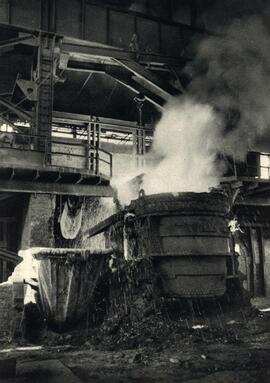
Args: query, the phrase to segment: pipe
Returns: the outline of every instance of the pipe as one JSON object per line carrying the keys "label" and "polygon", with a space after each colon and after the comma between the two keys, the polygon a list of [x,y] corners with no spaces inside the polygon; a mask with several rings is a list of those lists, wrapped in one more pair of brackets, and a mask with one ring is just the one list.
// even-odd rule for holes
{"label": "pipe", "polygon": [[108,256],[113,254],[114,252],[112,248],[104,249],[82,249],[62,248],[33,248],[31,251],[32,256],[36,259],[39,260],[46,258],[50,258],[61,257],[65,258],[68,257],[80,258],[83,260],[89,258],[89,257],[98,255],[99,256]]}

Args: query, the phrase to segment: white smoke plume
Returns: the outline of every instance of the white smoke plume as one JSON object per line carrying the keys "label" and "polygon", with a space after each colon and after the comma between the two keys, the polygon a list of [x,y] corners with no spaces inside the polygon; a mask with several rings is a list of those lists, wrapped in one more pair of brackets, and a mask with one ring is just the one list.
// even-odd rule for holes
{"label": "white smoke plume", "polygon": [[179,98],[167,105],[161,119],[156,128],[153,148],[155,155],[162,157],[157,166],[150,170],[145,177],[143,186],[147,193],[193,191],[206,191],[211,187],[218,185],[220,178],[226,170],[225,164],[217,160],[219,154],[233,156],[236,161],[244,161],[249,150],[256,150],[260,141],[267,142],[270,150],[270,55],[269,51],[270,41],[270,31],[263,18],[253,16],[248,19],[235,21],[220,36],[210,37],[201,42],[198,48],[198,52],[192,66],[195,73],[188,90],[188,95],[183,99]]}
{"label": "white smoke plume", "polygon": [[191,82],[187,89],[187,95],[177,98],[166,105],[160,121],[156,127],[153,146],[150,154],[150,158],[153,164],[149,167],[149,157],[148,164],[144,170],[145,175],[141,186],[147,194],[152,194],[164,192],[180,192],[189,191],[198,192],[207,191],[212,187],[217,186],[226,169],[225,164],[218,161],[218,154],[223,154],[234,157],[236,161],[244,161],[249,150],[257,150],[259,142],[267,143],[270,151],[270,131],[269,127],[270,117],[270,33],[268,27],[260,16],[234,22],[219,36],[211,36],[200,43],[196,57],[192,64],[187,67],[186,72],[191,74]]}
{"label": "white smoke plume", "polygon": [[221,116],[209,105],[200,103],[189,97],[180,97],[172,100],[166,105],[161,118],[155,129],[153,144],[150,153],[146,156],[144,168],[135,169],[131,167],[132,171],[125,178],[123,174],[113,179],[113,184],[118,191],[118,198],[123,205],[129,204],[130,200],[138,197],[138,193],[141,187],[148,194],[171,192],[175,193],[188,191],[201,192],[206,192],[212,187],[216,187],[223,172],[222,164],[217,161],[217,155],[222,151],[223,133],[223,122]]}
{"label": "white smoke plume", "polygon": [[210,187],[217,186],[221,174],[221,170],[217,163],[217,154],[221,148],[222,139],[222,122],[211,106],[198,103],[190,98],[177,98],[166,105],[161,119],[156,127],[152,152],[152,156],[156,161],[156,165],[147,169],[143,181],[143,188],[147,194],[152,194],[166,192],[177,192],[190,191],[199,192],[208,191]]}

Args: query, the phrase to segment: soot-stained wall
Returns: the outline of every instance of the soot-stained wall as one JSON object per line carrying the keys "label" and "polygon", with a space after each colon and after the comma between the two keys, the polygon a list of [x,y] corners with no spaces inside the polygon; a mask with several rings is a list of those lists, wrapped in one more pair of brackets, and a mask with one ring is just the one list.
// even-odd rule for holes
{"label": "soot-stained wall", "polygon": [[25,215],[22,232],[21,249],[25,249],[33,247],[54,247],[54,233],[53,222],[55,207],[55,196],[47,194],[37,195],[32,194],[29,198],[29,200]]}

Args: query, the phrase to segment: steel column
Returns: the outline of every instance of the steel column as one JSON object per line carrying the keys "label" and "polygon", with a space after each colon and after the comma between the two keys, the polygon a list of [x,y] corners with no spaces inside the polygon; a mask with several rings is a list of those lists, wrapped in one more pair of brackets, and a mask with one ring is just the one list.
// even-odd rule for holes
{"label": "steel column", "polygon": [[37,93],[37,101],[34,116],[35,135],[36,134],[44,137],[44,139],[40,139],[37,145],[38,150],[48,151],[48,159],[50,156],[50,142],[52,126],[53,98],[54,64],[54,58],[55,36],[42,33],[40,33],[36,73]]}

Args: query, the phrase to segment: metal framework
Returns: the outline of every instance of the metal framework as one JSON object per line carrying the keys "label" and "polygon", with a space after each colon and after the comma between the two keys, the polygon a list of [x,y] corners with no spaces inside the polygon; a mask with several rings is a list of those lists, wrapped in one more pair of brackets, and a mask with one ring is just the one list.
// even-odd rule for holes
{"label": "metal framework", "polygon": [[[39,38],[39,45],[37,63],[34,80],[37,82],[37,102],[35,108],[34,119],[33,126],[34,124],[35,133],[40,136],[51,137],[52,123],[53,100],[54,74],[54,58],[55,40],[55,36],[46,34],[40,33]],[[44,141],[42,141],[37,143],[38,149],[43,150],[49,150],[49,148],[44,147]]]}

